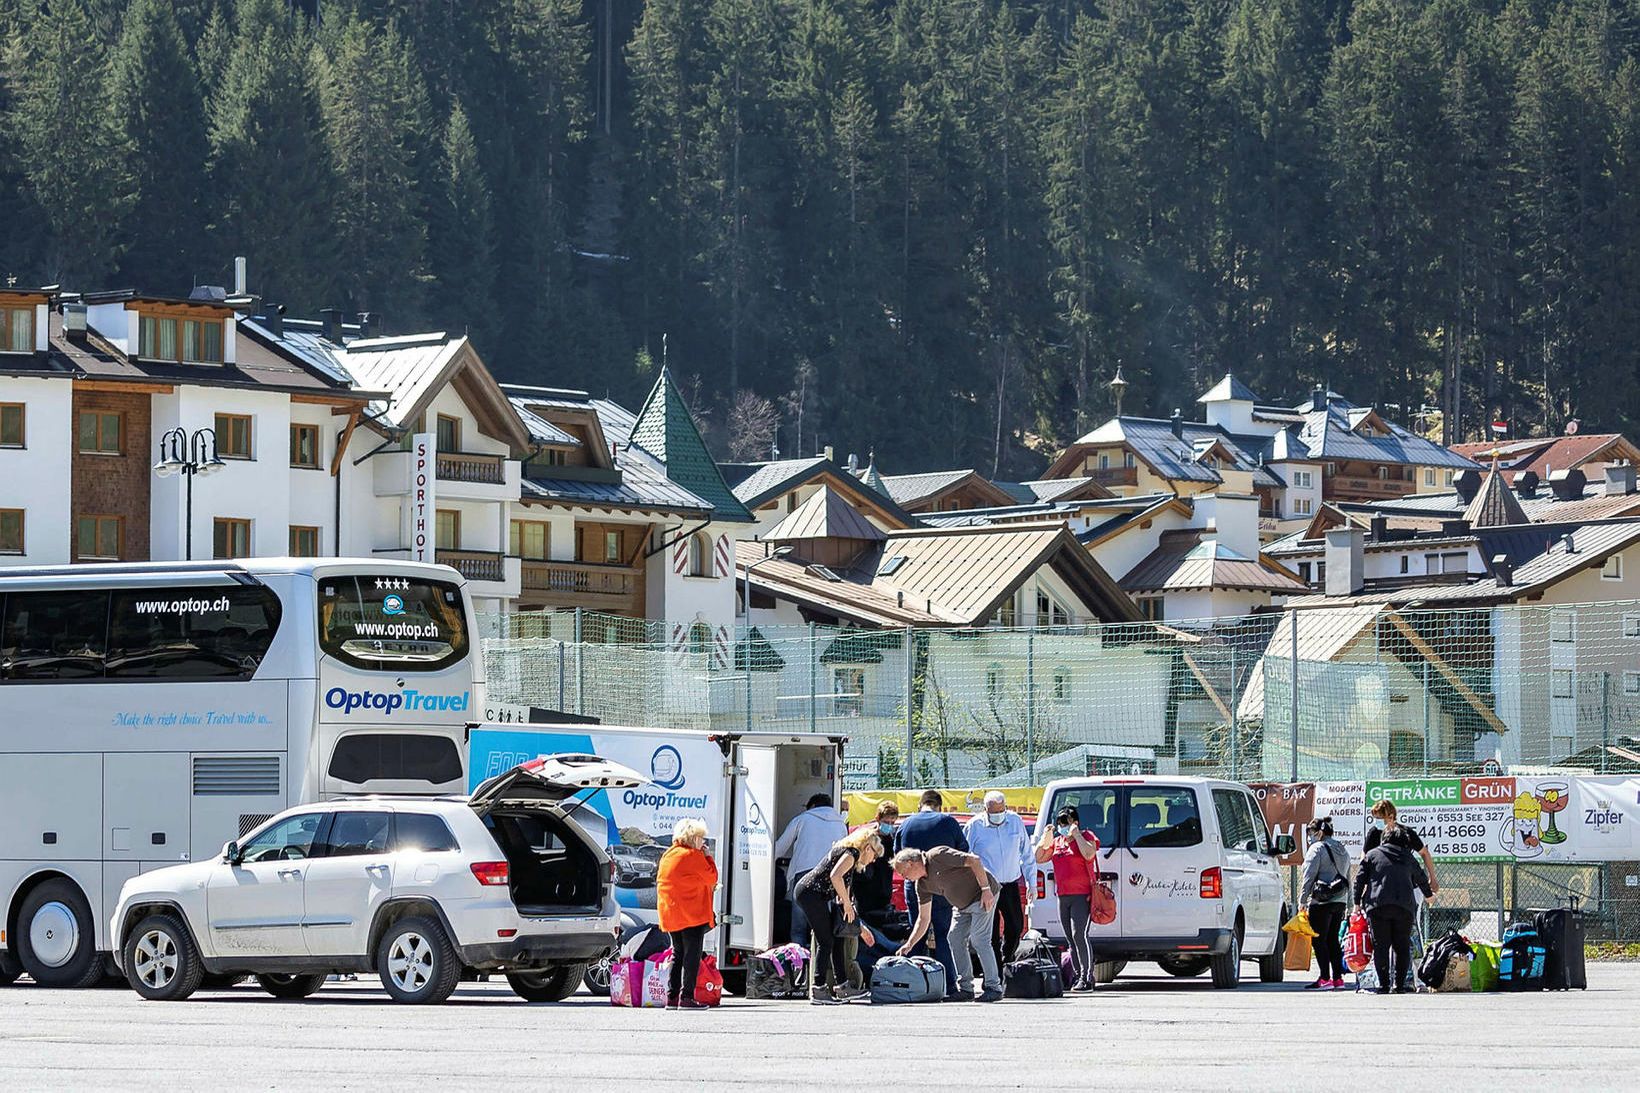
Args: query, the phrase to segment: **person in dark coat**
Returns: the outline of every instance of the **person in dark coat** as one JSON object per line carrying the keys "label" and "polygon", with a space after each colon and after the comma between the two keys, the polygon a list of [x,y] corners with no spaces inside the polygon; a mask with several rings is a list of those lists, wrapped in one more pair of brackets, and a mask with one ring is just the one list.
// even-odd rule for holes
{"label": "person in dark coat", "polygon": [[[947,847],[967,853],[969,845],[962,827],[955,817],[942,812],[943,798],[939,791],[930,789],[921,794],[919,812],[902,822],[895,836],[894,849],[896,853],[906,849],[928,851],[941,847]],[[935,895],[932,906],[932,928],[928,931],[935,941],[935,956],[946,969],[948,998],[957,998],[955,965],[948,938],[953,912],[950,903],[943,898]],[[918,899],[913,882],[906,881],[904,886],[906,907],[911,910],[917,907]]]}
{"label": "person in dark coat", "polygon": [[1397,826],[1386,831],[1380,844],[1363,857],[1354,885],[1356,904],[1365,910],[1371,927],[1374,952],[1373,957],[1379,983],[1377,993],[1410,993],[1403,978],[1410,967],[1410,941],[1417,908],[1415,892],[1421,891],[1427,898],[1431,893],[1430,881],[1412,849],[1407,829]]}

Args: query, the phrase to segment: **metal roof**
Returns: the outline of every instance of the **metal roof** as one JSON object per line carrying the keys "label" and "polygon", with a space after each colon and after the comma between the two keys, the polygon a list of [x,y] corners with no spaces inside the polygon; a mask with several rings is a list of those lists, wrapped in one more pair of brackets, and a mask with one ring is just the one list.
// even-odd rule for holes
{"label": "metal roof", "polygon": [[1198,398],[1197,403],[1203,403],[1222,401],[1237,401],[1256,402],[1256,396],[1246,385],[1227,372],[1223,378],[1205,394]]}
{"label": "metal roof", "polygon": [[386,339],[354,340],[343,349],[344,367],[362,386],[370,390],[391,392],[389,399],[371,403],[371,412],[379,421],[397,428],[412,428],[425,400],[447,380],[456,356],[466,344],[466,338],[450,338],[441,332],[412,339]]}
{"label": "metal roof", "polygon": [[1487,474],[1482,486],[1464,512],[1463,519],[1474,528],[1507,526],[1528,523],[1528,518],[1519,501],[1505,483],[1498,469],[1494,466]]}
{"label": "metal roof", "polygon": [[1373,412],[1370,408],[1358,407],[1337,396],[1331,396],[1326,410],[1300,408],[1304,413],[1304,423],[1297,435],[1312,459],[1330,461],[1348,460],[1461,469],[1477,466],[1473,461],[1382,418],[1377,419],[1387,429],[1387,435],[1367,437],[1354,430]]}
{"label": "metal roof", "polygon": [[302,329],[294,325],[294,320],[281,326],[282,335],[276,339],[260,317],[252,317],[239,320],[240,328],[248,328],[269,342],[278,344],[307,364],[340,384],[353,384],[355,380],[335,352],[336,347],[317,330]]}
{"label": "metal roof", "polygon": [[1640,452],[1621,434],[1583,434],[1451,445],[1451,450],[1483,464],[1491,462],[1495,456],[1507,482],[1512,485],[1517,474],[1531,469],[1545,479],[1550,469],[1563,470],[1578,467],[1604,454],[1630,459],[1640,457]]}
{"label": "metal roof", "polygon": [[753,517],[725,482],[700,433],[691,413],[667,368],[663,366],[655,384],[637,414],[630,431],[630,443],[641,448],[662,463],[666,476],[692,493],[710,502],[716,518],[728,522],[753,522]]}
{"label": "metal roof", "polygon": [[912,506],[934,497],[961,484],[972,481],[981,491],[993,493],[998,501],[1005,501],[1011,496],[1007,491],[995,485],[972,469],[968,468],[879,477],[890,497],[901,506]]}
{"label": "metal roof", "polygon": [[867,520],[844,498],[827,485],[822,485],[811,497],[762,536],[765,541],[778,541],[829,538],[870,541],[886,539],[885,533]]}
{"label": "metal roof", "polygon": [[1215,538],[1206,538],[1202,528],[1165,531],[1160,537],[1156,549],[1121,579],[1121,586],[1128,592],[1160,592],[1215,589],[1263,591],[1288,594],[1308,591],[1307,585],[1274,564],[1240,555]]}
{"label": "metal roof", "polygon": [[556,446],[577,447],[584,447],[580,440],[530,410],[529,405],[542,405],[539,401],[526,397],[509,394],[508,400],[529,433],[532,441],[536,443]]}
{"label": "metal roof", "polygon": [[[1300,662],[1332,662],[1374,624],[1377,616],[1388,606],[1381,601],[1312,610],[1298,616],[1298,634],[1297,657]],[[1237,718],[1262,719],[1265,712],[1265,665],[1271,658],[1290,663],[1293,652],[1293,613],[1282,613],[1263,655],[1250,674],[1237,708]]]}
{"label": "metal roof", "polygon": [[820,469],[832,465],[825,457],[812,457],[756,463],[723,463],[719,465],[724,478],[732,487],[737,498],[749,508],[755,508],[773,496],[803,482]]}

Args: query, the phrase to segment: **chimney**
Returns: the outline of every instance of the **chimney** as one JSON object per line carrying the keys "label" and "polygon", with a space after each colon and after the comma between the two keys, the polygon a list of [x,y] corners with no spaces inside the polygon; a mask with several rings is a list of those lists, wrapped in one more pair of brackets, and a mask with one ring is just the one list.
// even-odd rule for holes
{"label": "chimney", "polygon": [[1576,500],[1582,497],[1586,483],[1586,477],[1582,471],[1575,468],[1552,472],[1549,477],[1550,488],[1558,500]]}
{"label": "chimney", "polygon": [[1326,569],[1324,592],[1329,597],[1351,596],[1361,592],[1364,586],[1364,531],[1354,525],[1330,530],[1325,534],[1324,562]]}
{"label": "chimney", "polygon": [[1566,554],[1577,554],[1577,549],[1574,537],[1572,532],[1567,532],[1564,537],[1564,545]]}
{"label": "chimney", "polygon": [[1530,470],[1519,472],[1515,479],[1515,488],[1519,497],[1526,499],[1535,499],[1541,481],[1537,473]]}
{"label": "chimney", "polygon": [[234,260],[234,294],[241,297],[247,293],[247,259],[243,256],[237,256]]}
{"label": "chimney", "polygon": [[1327,409],[1327,393],[1325,387],[1318,383],[1312,390],[1311,397],[1311,405],[1312,411],[1323,411]]}
{"label": "chimney", "polygon": [[1170,420],[1171,429],[1173,434],[1176,438],[1182,438],[1182,413],[1181,409],[1176,407],[1173,411]]}
{"label": "chimney", "polygon": [[1507,554],[1499,554],[1491,557],[1491,567],[1493,575],[1498,585],[1502,587],[1512,587],[1512,567]]}
{"label": "chimney", "polygon": [[283,339],[282,319],[286,309],[284,305],[275,305],[266,306],[263,315],[258,317],[257,322],[276,339]]}
{"label": "chimney", "polygon": [[1370,521],[1370,539],[1375,542],[1382,542],[1388,539],[1388,521],[1385,515],[1373,515]]}
{"label": "chimney", "polygon": [[342,329],[343,325],[343,314],[341,310],[334,308],[327,308],[320,311],[323,325],[323,335],[327,340],[340,345],[343,339]]}
{"label": "chimney", "polygon": [[362,339],[368,338],[372,336],[371,329],[372,325],[376,318],[375,313],[364,311],[359,313],[358,317],[359,337]]}
{"label": "chimney", "polygon": [[846,468],[851,474],[857,472],[858,468],[858,459],[856,453],[850,452],[847,458]]}
{"label": "chimney", "polygon": [[823,456],[828,461],[834,461],[835,455],[835,450],[833,445],[826,445],[823,449]]}
{"label": "chimney", "polygon": [[1473,468],[1466,468],[1455,475],[1453,481],[1454,490],[1466,507],[1478,493],[1482,483],[1481,475],[1479,471]]}
{"label": "chimney", "polygon": [[1440,524],[1440,532],[1442,536],[1455,537],[1467,535],[1471,529],[1467,520],[1461,519],[1442,520]]}
{"label": "chimney", "polygon": [[1605,469],[1605,495],[1610,496],[1623,496],[1635,494],[1636,489],[1636,473],[1633,465],[1625,461],[1609,464]]}

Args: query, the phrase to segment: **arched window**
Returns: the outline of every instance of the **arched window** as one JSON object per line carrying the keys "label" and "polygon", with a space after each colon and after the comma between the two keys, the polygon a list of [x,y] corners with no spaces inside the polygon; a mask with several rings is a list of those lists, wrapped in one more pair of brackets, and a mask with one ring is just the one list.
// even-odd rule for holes
{"label": "arched window", "polygon": [[689,560],[688,575],[697,577],[712,576],[712,547],[711,538],[704,532],[697,532],[691,537],[689,545]]}

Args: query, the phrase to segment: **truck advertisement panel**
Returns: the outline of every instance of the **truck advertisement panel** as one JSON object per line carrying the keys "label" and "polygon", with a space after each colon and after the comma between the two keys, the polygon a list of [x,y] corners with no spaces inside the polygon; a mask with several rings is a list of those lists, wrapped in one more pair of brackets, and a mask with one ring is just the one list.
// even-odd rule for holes
{"label": "truck advertisement panel", "polygon": [[649,783],[628,789],[599,790],[589,795],[584,806],[604,818],[608,848],[616,868],[616,893],[619,903],[645,918],[653,918],[656,906],[655,884],[661,857],[670,845],[674,824],[685,818],[701,819],[709,830],[709,850],[721,861],[722,819],[726,813],[724,757],[718,746],[707,738],[659,733],[620,733],[573,729],[481,728],[473,729],[469,742],[469,791],[486,779],[532,759],[553,754],[593,754],[618,762],[650,777]]}

